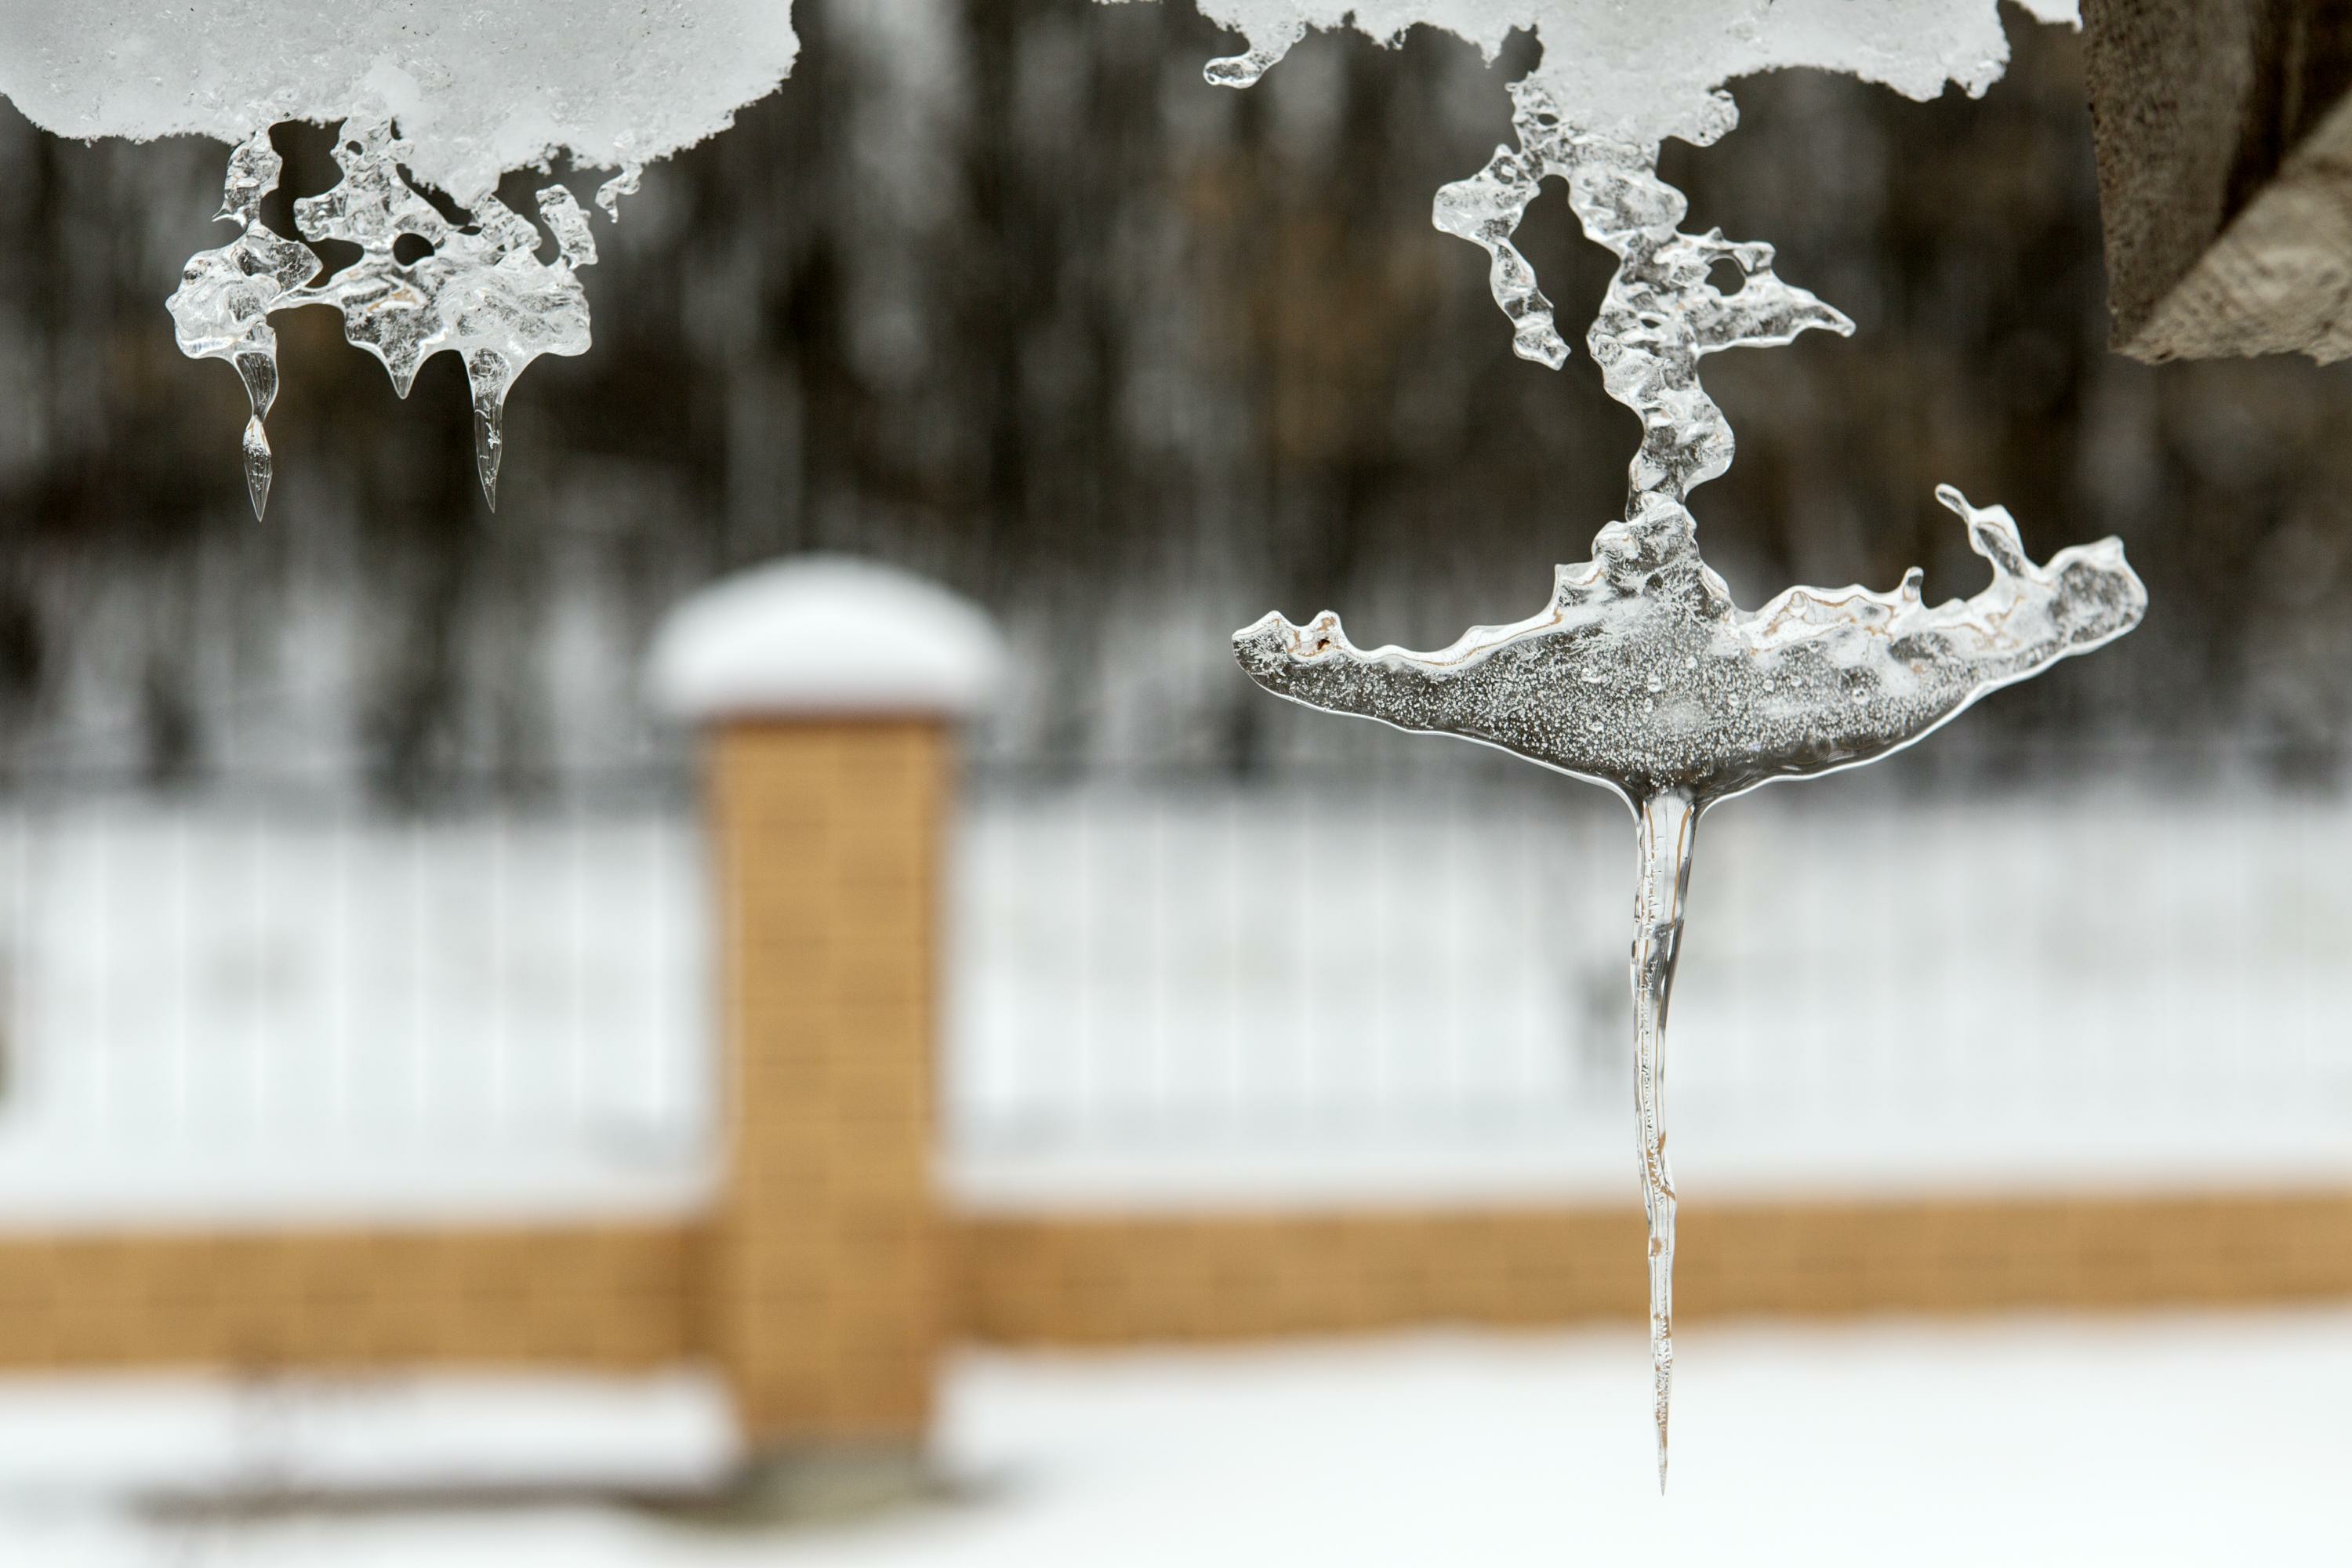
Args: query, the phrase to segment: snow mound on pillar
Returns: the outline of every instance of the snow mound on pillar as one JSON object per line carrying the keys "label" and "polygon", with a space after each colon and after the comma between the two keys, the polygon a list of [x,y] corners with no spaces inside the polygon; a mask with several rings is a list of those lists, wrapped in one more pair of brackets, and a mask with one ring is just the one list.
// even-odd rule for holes
{"label": "snow mound on pillar", "polygon": [[[1528,79],[1570,112],[1577,130],[1636,145],[1654,145],[1668,136],[1706,143],[1729,129],[1735,119],[1723,83],[1774,68],[1813,67],[1861,76],[1919,99],[1933,98],[1950,81],[1973,96],[2001,75],[2009,54],[1995,0],[1199,0],[1203,16],[1246,37],[1246,52],[1210,67],[1212,80],[1246,86],[1310,30],[1350,26],[1387,43],[1419,24],[1450,31],[1477,45],[1491,60],[1512,31],[1531,30],[1543,47],[1542,60]],[[2075,0],[2021,0],[2024,10],[2043,22],[2074,22]]]}
{"label": "snow mound on pillar", "polygon": [[800,715],[966,715],[980,710],[996,689],[1008,660],[999,631],[981,607],[924,579],[873,562],[844,556],[813,555],[772,563],[730,577],[693,595],[673,610],[656,634],[648,664],[647,691],[656,708],[674,716],[698,721]]}
{"label": "snow mound on pillar", "polygon": [[0,11],[0,91],[37,124],[62,136],[142,138],[197,132],[235,143],[279,121],[334,121],[358,110],[377,109],[398,121],[415,176],[469,207],[507,173],[565,154],[583,165],[625,166],[664,157],[727,126],[735,110],[773,90],[792,68],[797,50],[788,0],[401,0],[320,5],[317,0],[219,0],[165,5],[152,0],[74,0],[69,4],[9,5]]}

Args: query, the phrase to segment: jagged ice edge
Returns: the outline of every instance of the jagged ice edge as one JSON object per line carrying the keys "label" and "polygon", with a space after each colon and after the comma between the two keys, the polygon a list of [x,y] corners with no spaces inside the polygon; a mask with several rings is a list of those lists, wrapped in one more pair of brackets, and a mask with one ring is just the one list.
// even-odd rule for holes
{"label": "jagged ice edge", "polygon": [[[493,509],[503,447],[502,407],[515,378],[540,354],[578,355],[591,346],[589,311],[576,269],[594,263],[597,248],[584,214],[565,186],[553,184],[536,192],[537,206],[558,247],[553,263],[538,258],[539,231],[492,194],[476,199],[470,221],[454,224],[404,177],[406,146],[383,113],[352,115],[339,132],[334,155],[343,177],[331,190],[295,203],[296,226],[309,240],[343,240],[360,247],[360,258],[315,287],[322,265],[313,250],[267,227],[259,204],[278,185],[283,164],[264,127],[231,151],[218,219],[241,225],[236,239],[191,257],[167,305],[183,353],[231,362],[247,390],[251,414],[240,442],[254,513],[263,516],[273,479],[266,422],[279,385],[273,311],[310,305],[330,305],[342,313],[346,340],[376,356],[404,399],[425,359],[444,351],[458,353],[466,368],[473,413],[478,477]],[[635,190],[640,168],[631,163],[596,192],[597,204],[616,220],[618,198]],[[431,254],[403,263],[394,247],[411,236],[431,247]]]}

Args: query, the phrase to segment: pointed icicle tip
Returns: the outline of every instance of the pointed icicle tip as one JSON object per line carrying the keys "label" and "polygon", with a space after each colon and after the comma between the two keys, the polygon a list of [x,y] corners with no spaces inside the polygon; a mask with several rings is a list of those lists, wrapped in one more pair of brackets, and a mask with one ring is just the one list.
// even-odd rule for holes
{"label": "pointed icicle tip", "polygon": [[474,413],[475,447],[478,478],[489,509],[495,513],[497,484],[502,452],[501,409],[495,402],[487,407],[478,401]]}
{"label": "pointed icicle tip", "polygon": [[1669,1458],[1667,1399],[1668,1394],[1665,1386],[1662,1382],[1656,1390],[1657,1405],[1655,1411],[1657,1432],[1657,1470],[1660,1495],[1664,1496],[1667,1487]]}
{"label": "pointed icicle tip", "polygon": [[263,520],[273,478],[272,457],[262,418],[256,415],[249,418],[241,441],[242,458],[251,502],[257,521]]}
{"label": "pointed icicle tip", "polygon": [[475,447],[478,478],[490,510],[495,512],[497,483],[503,448],[502,420],[504,400],[514,375],[506,357],[492,350],[477,350],[467,355],[466,363],[474,416]]}

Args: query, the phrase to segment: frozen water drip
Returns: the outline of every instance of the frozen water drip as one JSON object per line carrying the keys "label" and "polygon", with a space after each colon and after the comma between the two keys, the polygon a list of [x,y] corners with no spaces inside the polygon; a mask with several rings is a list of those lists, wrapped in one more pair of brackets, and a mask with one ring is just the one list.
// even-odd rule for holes
{"label": "frozen water drip", "polygon": [[[1514,85],[1517,148],[1498,148],[1485,170],[1439,194],[1434,222],[1490,251],[1492,286],[1522,356],[1556,367],[1569,352],[1512,233],[1545,179],[1560,179],[1587,236],[1620,259],[1586,342],[1611,394],[1643,421],[1624,516],[1598,531],[1590,562],[1558,566],[1546,609],[1517,625],[1475,627],[1436,653],[1355,647],[1328,610],[1301,626],[1272,615],[1234,635],[1238,661],[1261,686],[1310,707],[1481,742],[1613,790],[1633,808],[1641,850],[1631,960],[1641,1182],[1648,1224],[1654,1415],[1661,1489],[1666,1476],[1675,1195],[1666,1155],[1664,1080],[1666,1026],[1696,826],[1708,806],[1762,784],[1859,766],[1913,743],[1988,692],[2123,635],[2142,618],[2147,594],[2113,538],[2032,562],[2005,509],[1974,507],[1948,486],[1937,498],[1963,520],[1993,582],[1971,598],[1926,605],[1916,567],[1893,592],[1791,586],[1758,611],[1742,610],[1700,554],[1687,492],[1728,468],[1735,447],[1728,424],[1698,381],[1699,360],[1725,348],[1786,344],[1809,328],[1852,331],[1844,316],[1775,275],[1769,246],[1680,231],[1687,204],[1655,171],[1655,147],[1582,132],[1534,79]],[[1711,268],[1733,262],[1743,284],[1727,295],[1708,281]]]}
{"label": "frozen water drip", "polygon": [[[243,463],[256,517],[267,508],[273,463],[265,424],[278,385],[273,311],[310,305],[330,305],[342,313],[346,340],[376,356],[404,399],[425,359],[443,351],[457,353],[466,367],[474,416],[477,470],[486,497],[495,508],[505,399],[516,377],[540,354],[578,355],[590,347],[590,312],[576,270],[595,261],[596,247],[584,214],[568,190],[555,184],[538,192],[537,206],[558,247],[553,262],[539,258],[540,230],[493,195],[478,196],[470,222],[449,221],[402,173],[409,150],[385,116],[346,120],[333,153],[342,178],[327,192],[295,202],[296,225],[306,240],[346,240],[360,248],[360,258],[320,284],[320,261],[309,247],[272,231],[260,220],[259,202],[278,185],[283,163],[265,128],[232,150],[220,218],[239,224],[243,232],[227,245],[194,255],[168,301],[179,347],[191,357],[229,359],[244,381],[253,410],[242,439]],[[607,214],[635,181],[632,166],[598,194]],[[426,253],[404,262],[394,249],[404,238],[424,242]]]}

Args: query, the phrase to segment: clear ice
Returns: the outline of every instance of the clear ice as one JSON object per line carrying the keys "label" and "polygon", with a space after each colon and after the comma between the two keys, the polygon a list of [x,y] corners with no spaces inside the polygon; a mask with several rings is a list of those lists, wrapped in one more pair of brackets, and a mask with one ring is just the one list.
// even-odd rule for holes
{"label": "clear ice", "polygon": [[[1545,86],[1532,78],[1513,87],[1517,148],[1499,147],[1485,170],[1440,192],[1433,221],[1490,251],[1492,289],[1523,356],[1557,367],[1570,352],[1511,234],[1545,178],[1559,178],[1587,236],[1620,259],[1586,342],[1611,395],[1642,419],[1624,516],[1598,531],[1590,562],[1558,566],[1549,605],[1517,625],[1475,627],[1440,652],[1357,647],[1328,610],[1302,626],[1272,615],[1234,635],[1242,668],[1268,690],[1315,708],[1484,742],[1618,792],[1638,823],[1639,868],[1631,960],[1640,1175],[1649,1231],[1650,1323],[1659,1487],[1667,1476],[1675,1202],[1663,1108],[1665,1033],[1696,826],[1708,806],[1761,784],[1864,764],[1914,742],[1985,694],[2127,632],[2144,615],[2147,595],[2113,538],[2031,561],[2005,509],[1974,507],[1949,486],[1937,490],[1991,567],[1992,584],[1969,599],[1926,605],[1916,567],[1892,593],[1790,587],[1758,611],[1742,610],[1700,554],[1687,493],[1731,463],[1732,431],[1697,378],[1701,357],[1730,347],[1787,344],[1806,329],[1853,330],[1843,315],[1775,275],[1769,246],[1680,231],[1687,204],[1655,174],[1656,146],[1580,131]],[[1250,80],[1276,49],[1213,66],[1212,81]],[[1728,259],[1744,278],[1728,295],[1708,281],[1712,266]]]}
{"label": "clear ice", "polygon": [[[583,211],[560,184],[541,189],[536,204],[558,249],[553,262],[539,258],[540,232],[491,193],[476,196],[469,222],[453,223],[403,175],[409,149],[385,116],[347,119],[333,153],[342,178],[326,192],[294,203],[296,225],[308,240],[343,240],[360,247],[360,258],[320,283],[321,262],[308,247],[270,230],[259,218],[260,201],[277,186],[283,164],[264,128],[232,150],[220,218],[242,226],[236,240],[192,257],[168,304],[181,351],[192,357],[226,359],[239,371],[253,407],[241,442],[246,477],[257,518],[264,512],[273,475],[265,423],[278,384],[272,311],[308,305],[329,305],[342,312],[346,340],[377,356],[404,399],[425,359],[446,350],[459,354],[467,377],[474,416],[477,470],[486,496],[495,508],[505,398],[518,374],[540,354],[578,355],[590,347],[590,317],[577,269],[595,261],[595,244]],[[635,186],[633,165],[598,193],[601,205]],[[430,248],[411,261],[402,261],[394,247],[406,237]]]}
{"label": "clear ice", "polygon": [[[256,511],[267,501],[272,467],[265,421],[278,387],[273,310],[325,303],[343,310],[349,339],[379,354],[404,396],[422,359],[446,348],[462,357],[471,388],[478,473],[494,499],[505,392],[532,357],[586,349],[588,311],[574,272],[593,258],[576,205],[558,189],[541,192],[538,205],[562,251],[552,263],[538,260],[539,236],[492,194],[505,174],[566,158],[573,167],[618,168],[594,198],[610,217],[643,167],[726,129],[739,110],[777,89],[798,58],[791,0],[422,0],[328,5],[310,0],[81,0],[0,5],[0,90],[37,126],[77,139],[203,134],[233,146],[223,217],[241,226],[236,242],[193,257],[170,307],[185,353],[230,361],[244,380],[254,408],[241,445]],[[323,283],[309,249],[259,223],[257,205],[279,177],[268,127],[289,121],[343,126],[342,184],[297,208],[302,236],[357,242],[362,259]],[[439,192],[474,218],[450,223],[419,192]],[[433,253],[405,265],[390,249],[405,236]]]}

